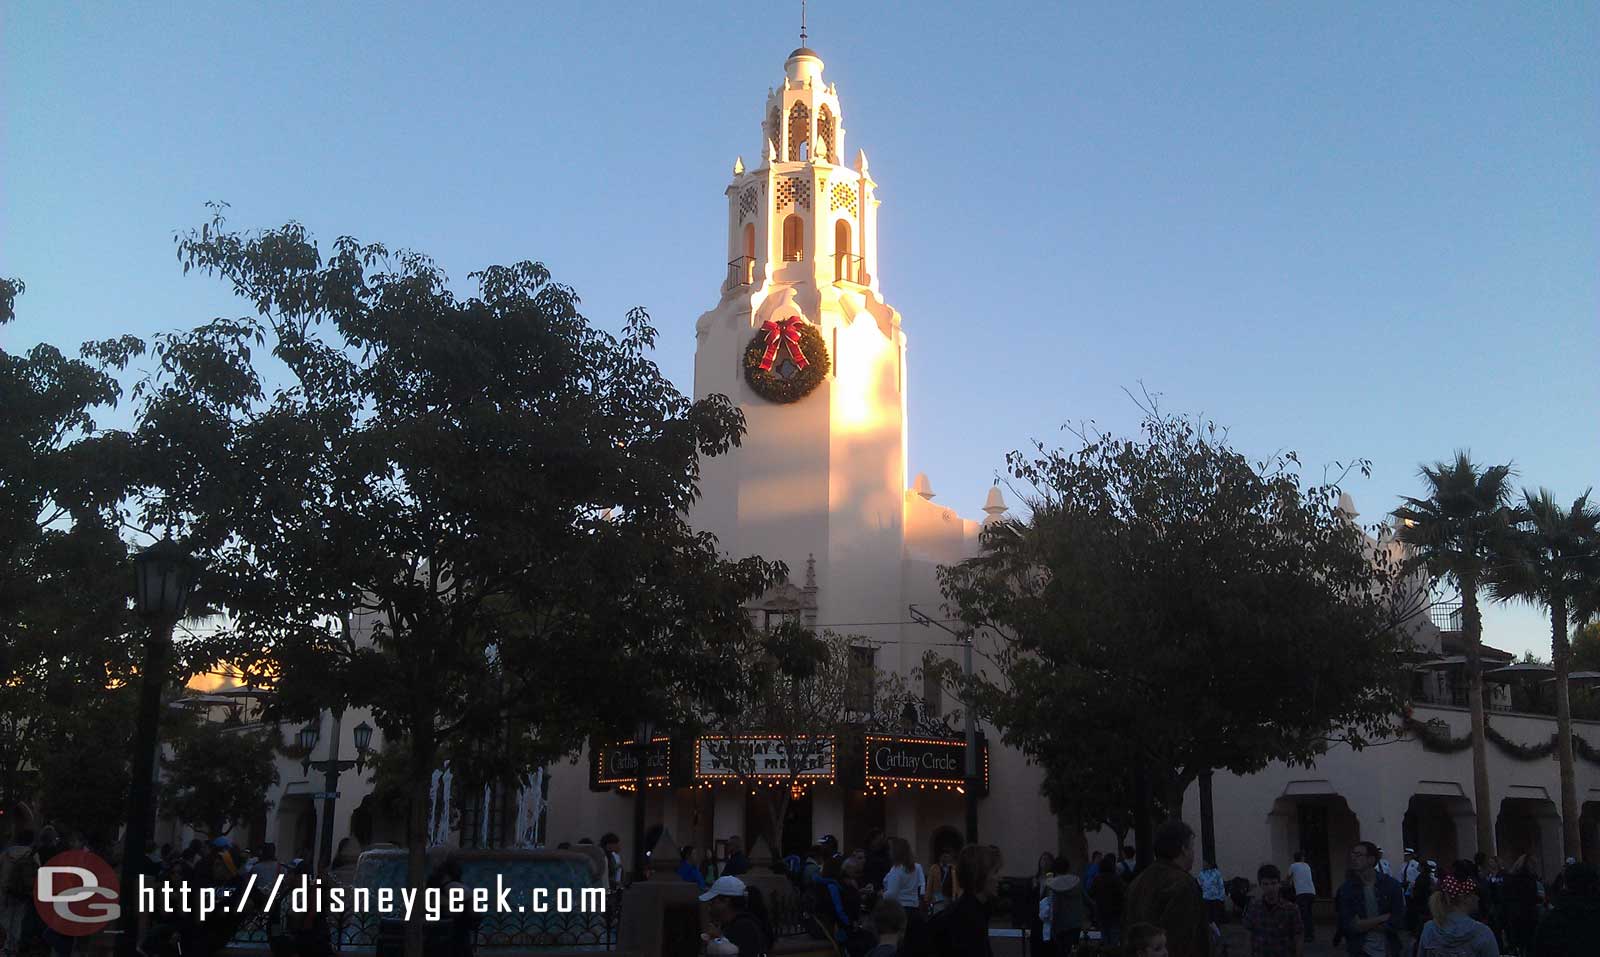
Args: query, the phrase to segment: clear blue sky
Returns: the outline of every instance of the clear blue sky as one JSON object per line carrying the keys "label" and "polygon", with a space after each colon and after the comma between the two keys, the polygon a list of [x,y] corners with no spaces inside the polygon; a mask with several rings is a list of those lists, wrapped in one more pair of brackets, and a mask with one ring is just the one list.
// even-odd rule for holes
{"label": "clear blue sky", "polygon": [[[1515,460],[1522,480],[1570,498],[1600,479],[1600,306],[1596,272],[1600,259],[1600,14],[1594,4],[853,4],[812,2],[810,35],[842,97],[848,149],[866,148],[882,199],[879,275],[910,336],[911,470],[928,472],[940,501],[973,516],[1006,451],[1083,418],[1126,431],[1138,414],[1121,389],[1146,384],[1172,409],[1211,415],[1248,451],[1297,450],[1309,465],[1361,455],[1374,460],[1374,477],[1348,484],[1367,520],[1419,489],[1416,466],[1466,446],[1483,462]],[[227,200],[240,227],[300,220],[324,240],[345,233],[429,252],[458,280],[484,264],[538,258],[583,295],[590,318],[614,327],[630,305],[647,305],[662,330],[661,366],[689,390],[694,318],[715,304],[724,270],[725,189],[735,155],[756,158],[763,98],[797,39],[797,3],[217,4],[71,4],[11,0],[0,21],[4,105],[0,273],[27,281],[19,322],[1,331],[6,349],[170,328],[245,309],[212,280],[180,275],[171,234],[203,220],[205,200]],[[1513,650],[1549,648],[1539,611],[1492,610],[1487,640]]]}

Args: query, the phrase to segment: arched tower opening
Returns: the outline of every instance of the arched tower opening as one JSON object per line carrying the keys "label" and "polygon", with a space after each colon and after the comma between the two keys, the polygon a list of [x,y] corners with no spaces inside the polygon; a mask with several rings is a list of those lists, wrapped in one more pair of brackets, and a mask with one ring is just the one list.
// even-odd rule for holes
{"label": "arched tower opening", "polygon": [[808,158],[803,154],[809,153],[811,119],[810,110],[804,103],[796,102],[789,111],[787,159],[791,161],[798,161]]}
{"label": "arched tower opening", "polygon": [[834,117],[829,107],[824,104],[819,107],[817,121],[818,159],[833,163],[839,162],[836,138],[836,125]]}
{"label": "arched tower opening", "polygon": [[801,216],[792,213],[783,221],[783,250],[782,257],[785,262],[797,262],[802,259],[804,247],[804,223]]}
{"label": "arched tower opening", "polygon": [[859,281],[855,266],[856,258],[853,254],[852,241],[852,229],[850,223],[843,218],[835,221],[834,240],[835,280]]}

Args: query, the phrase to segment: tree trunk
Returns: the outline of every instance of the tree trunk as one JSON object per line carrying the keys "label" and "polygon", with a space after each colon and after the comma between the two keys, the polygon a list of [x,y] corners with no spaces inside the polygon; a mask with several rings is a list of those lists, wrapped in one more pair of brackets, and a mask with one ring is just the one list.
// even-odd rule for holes
{"label": "tree trunk", "polygon": [[1203,862],[1216,863],[1216,849],[1213,810],[1212,781],[1212,769],[1201,770],[1198,779],[1200,819],[1201,854]]}
{"label": "tree trunk", "polygon": [[1558,596],[1551,604],[1552,646],[1556,695],[1557,727],[1561,809],[1563,828],[1563,856],[1569,858],[1581,858],[1580,814],[1576,794],[1572,721],[1568,681],[1570,670],[1570,647],[1566,630],[1566,601]]}
{"label": "tree trunk", "polygon": [[1089,853],[1082,820],[1075,814],[1070,817],[1058,813],[1056,817],[1057,831],[1057,861],[1070,861],[1070,870],[1075,873],[1084,873],[1088,865]]}
{"label": "tree trunk", "polygon": [[1127,845],[1128,833],[1128,829],[1125,824],[1122,826],[1112,825],[1108,825],[1115,836],[1117,844],[1118,861],[1121,861],[1122,848]]}
{"label": "tree trunk", "polygon": [[1147,758],[1140,749],[1136,749],[1133,765],[1134,799],[1133,827],[1136,852],[1136,866],[1141,870],[1151,862],[1152,854],[1154,799]]}
{"label": "tree trunk", "polygon": [[[783,843],[783,828],[787,810],[791,797],[791,792],[786,787],[768,796],[768,804],[772,818],[772,829],[771,846],[775,862],[780,862],[784,856]],[[813,834],[812,842],[816,843],[817,835]]]}
{"label": "tree trunk", "polygon": [[[420,895],[425,888],[427,876],[427,853],[429,804],[431,777],[437,749],[432,738],[432,719],[430,715],[427,719],[414,722],[410,739],[410,801],[407,830],[407,885]],[[406,923],[404,957],[423,957],[425,927],[420,919]]]}
{"label": "tree trunk", "polygon": [[1486,763],[1486,725],[1481,654],[1481,616],[1476,593],[1477,582],[1474,575],[1461,575],[1463,623],[1469,683],[1468,696],[1470,709],[1475,813],[1478,851],[1496,857],[1495,836],[1495,813],[1490,794]]}

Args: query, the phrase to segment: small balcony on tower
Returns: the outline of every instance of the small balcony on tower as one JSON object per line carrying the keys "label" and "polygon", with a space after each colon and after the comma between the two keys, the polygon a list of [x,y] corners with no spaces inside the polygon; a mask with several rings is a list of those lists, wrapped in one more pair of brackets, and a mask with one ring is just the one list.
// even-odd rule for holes
{"label": "small balcony on tower", "polygon": [[756,260],[751,256],[741,256],[729,262],[727,277],[724,286],[724,290],[730,290],[740,286],[751,285],[754,281]]}
{"label": "small balcony on tower", "polygon": [[835,275],[834,282],[848,282],[867,286],[870,282],[870,278],[866,270],[864,257],[843,252],[834,253]]}

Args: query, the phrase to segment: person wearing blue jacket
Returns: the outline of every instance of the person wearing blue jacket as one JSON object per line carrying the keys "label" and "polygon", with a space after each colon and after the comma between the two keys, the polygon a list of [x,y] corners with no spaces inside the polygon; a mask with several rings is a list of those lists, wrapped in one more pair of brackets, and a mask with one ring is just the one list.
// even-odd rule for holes
{"label": "person wearing blue jacket", "polygon": [[1339,925],[1349,957],[1398,957],[1401,951],[1400,934],[1404,927],[1406,910],[1403,889],[1397,880],[1376,870],[1379,854],[1376,845],[1369,841],[1359,841],[1351,849],[1349,855],[1351,875],[1337,891],[1336,902]]}
{"label": "person wearing blue jacket", "polygon": [[677,876],[686,881],[694,884],[702,891],[706,891],[707,883],[704,876],[692,860],[694,845],[685,845],[680,850],[680,862],[676,870]]}

